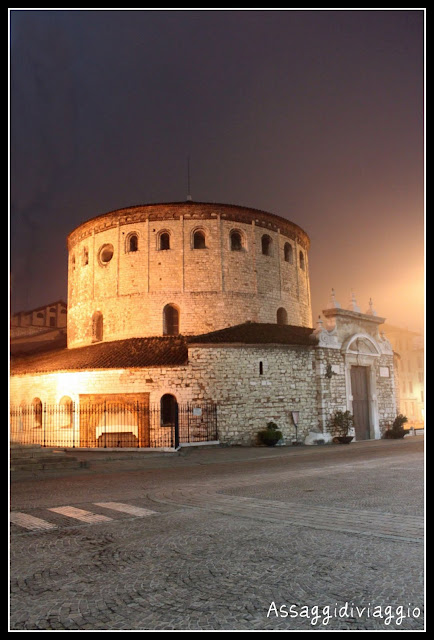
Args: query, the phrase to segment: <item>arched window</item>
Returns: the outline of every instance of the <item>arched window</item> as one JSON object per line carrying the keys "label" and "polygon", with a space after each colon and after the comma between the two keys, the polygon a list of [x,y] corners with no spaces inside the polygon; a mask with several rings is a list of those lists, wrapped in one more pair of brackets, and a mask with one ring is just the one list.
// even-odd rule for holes
{"label": "arched window", "polygon": [[299,263],[300,269],[304,270],[305,268],[305,261],[304,256],[302,251],[300,251],[299,254]]}
{"label": "arched window", "polygon": [[33,425],[34,428],[42,428],[42,403],[40,399],[36,397],[36,398],[33,399],[32,403]]}
{"label": "arched window", "polygon": [[82,261],[82,265],[84,266],[88,265],[89,259],[89,255],[87,247],[84,247],[83,250]]}
{"label": "arched window", "polygon": [[236,230],[232,230],[230,234],[230,247],[232,251],[241,251],[243,248],[243,238],[241,232]]}
{"label": "arched window", "polygon": [[159,239],[159,250],[170,250],[170,236],[169,232],[165,231],[160,234]]}
{"label": "arched window", "polygon": [[205,249],[206,247],[206,242],[205,235],[204,231],[200,230],[196,230],[193,235],[193,248],[196,249]]}
{"label": "arched window", "polygon": [[75,269],[75,255],[72,255],[71,261],[72,271],[76,270]]}
{"label": "arched window", "polygon": [[292,265],[293,261],[293,251],[292,247],[290,243],[286,242],[284,246],[284,260]]}
{"label": "arched window", "polygon": [[134,252],[138,251],[138,238],[137,234],[133,233],[128,236],[127,243],[127,251],[130,252]]}
{"label": "arched window", "polygon": [[169,304],[164,307],[163,312],[163,335],[179,335],[179,311],[177,307],[173,304]]}
{"label": "arched window", "polygon": [[103,337],[103,316],[101,312],[98,311],[93,314],[92,319],[92,342],[98,342],[102,341]]}
{"label": "arched window", "polygon": [[267,256],[271,256],[272,254],[272,240],[270,236],[266,234],[264,234],[261,239],[261,242],[262,254]]}
{"label": "arched window", "polygon": [[277,324],[281,325],[285,325],[288,323],[288,319],[287,312],[285,308],[282,307],[277,310]]}
{"label": "arched window", "polygon": [[160,414],[161,426],[171,426],[175,425],[176,421],[177,413],[177,402],[175,396],[169,394],[165,394],[161,397],[160,404]]}
{"label": "arched window", "polygon": [[67,396],[63,396],[59,401],[61,420],[60,424],[61,428],[71,428],[73,420],[73,403],[71,398]]}

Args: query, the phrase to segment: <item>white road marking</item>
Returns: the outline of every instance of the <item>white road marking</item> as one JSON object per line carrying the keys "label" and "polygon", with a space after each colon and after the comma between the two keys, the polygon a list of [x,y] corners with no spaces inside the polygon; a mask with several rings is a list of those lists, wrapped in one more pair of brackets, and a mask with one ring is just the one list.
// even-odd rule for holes
{"label": "white road marking", "polygon": [[103,502],[99,503],[93,503],[97,506],[114,510],[134,515],[141,517],[148,516],[157,513],[157,512],[148,509],[142,508],[135,506],[122,503],[114,502]]}
{"label": "white road marking", "polygon": [[21,527],[32,530],[46,530],[53,529],[57,528],[56,525],[39,518],[26,514],[18,512],[11,512],[10,517],[10,521],[14,524]]}
{"label": "white road marking", "polygon": [[49,510],[59,514],[85,522],[89,524],[93,524],[103,522],[111,521],[112,518],[103,515],[97,514],[70,506],[51,508]]}

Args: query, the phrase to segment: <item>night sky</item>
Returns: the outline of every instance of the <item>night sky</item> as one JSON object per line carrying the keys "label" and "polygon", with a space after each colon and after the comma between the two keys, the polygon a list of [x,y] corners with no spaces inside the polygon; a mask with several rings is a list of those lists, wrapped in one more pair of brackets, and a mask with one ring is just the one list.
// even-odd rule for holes
{"label": "night sky", "polygon": [[189,156],[192,200],[252,206],[285,217],[301,226],[311,238],[310,272],[314,322],[329,300],[332,286],[342,307],[348,307],[352,288],[363,312],[372,296],[375,310],[393,324],[420,331],[424,320],[424,10],[117,11],[10,10],[10,224],[11,312],[32,308],[61,299],[67,300],[67,234],[85,220],[108,211],[133,205],[187,200],[187,160]]}

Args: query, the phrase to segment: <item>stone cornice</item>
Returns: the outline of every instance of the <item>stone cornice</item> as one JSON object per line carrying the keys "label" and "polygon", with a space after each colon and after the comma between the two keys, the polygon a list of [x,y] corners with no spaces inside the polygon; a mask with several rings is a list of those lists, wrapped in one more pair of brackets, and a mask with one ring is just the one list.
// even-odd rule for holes
{"label": "stone cornice", "polygon": [[182,217],[186,220],[195,220],[220,219],[247,224],[252,224],[271,231],[278,232],[296,242],[306,250],[310,248],[310,239],[304,230],[294,223],[274,214],[251,208],[229,204],[203,203],[189,201],[178,203],[150,204],[130,207],[112,211],[95,217],[81,224],[67,236],[68,251],[78,242],[91,235],[121,225],[126,225],[149,221],[178,220]]}

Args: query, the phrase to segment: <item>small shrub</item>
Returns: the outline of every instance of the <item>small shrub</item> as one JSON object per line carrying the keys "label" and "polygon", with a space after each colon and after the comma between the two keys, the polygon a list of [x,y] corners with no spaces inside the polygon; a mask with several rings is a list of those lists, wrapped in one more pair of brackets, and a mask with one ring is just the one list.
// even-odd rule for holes
{"label": "small shrub", "polygon": [[336,437],[347,437],[352,430],[354,425],[354,416],[348,410],[344,412],[338,409],[334,414],[331,419],[330,424],[332,434]]}
{"label": "small shrub", "polygon": [[272,421],[267,424],[267,428],[258,432],[258,439],[260,443],[269,446],[273,446],[283,437],[282,432],[278,429],[278,425]]}
{"label": "small shrub", "polygon": [[408,422],[408,418],[402,414],[398,414],[395,419],[391,427],[386,430],[383,437],[386,439],[396,439],[403,438],[406,432],[403,425]]}

